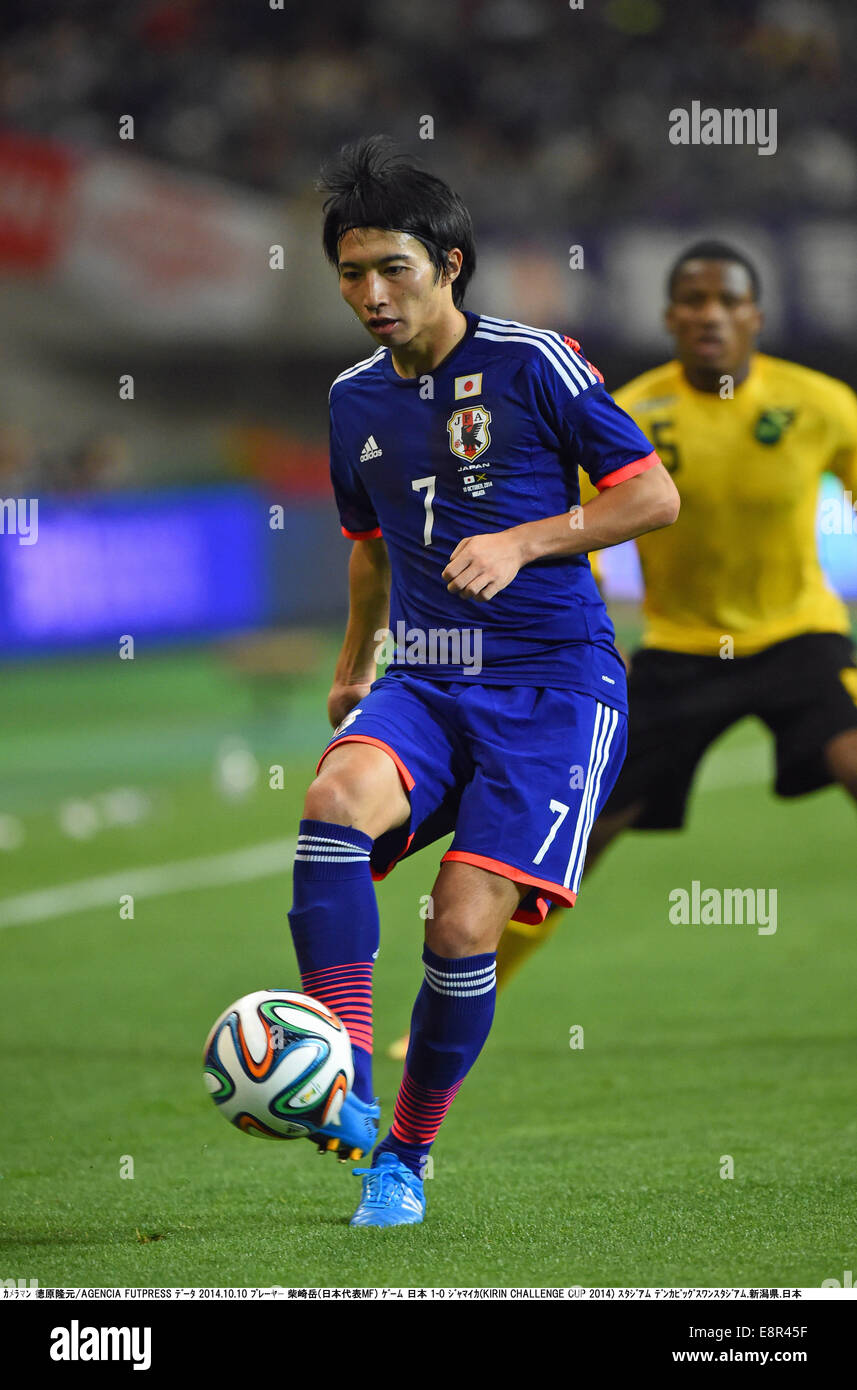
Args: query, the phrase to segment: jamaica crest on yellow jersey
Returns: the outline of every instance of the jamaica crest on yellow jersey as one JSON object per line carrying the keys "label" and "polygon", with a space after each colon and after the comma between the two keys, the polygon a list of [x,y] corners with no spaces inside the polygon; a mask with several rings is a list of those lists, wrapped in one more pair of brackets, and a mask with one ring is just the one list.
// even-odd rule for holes
{"label": "jamaica crest on yellow jersey", "polygon": [[797,411],[779,408],[773,408],[762,412],[758,418],[754,430],[754,436],[757,441],[766,445],[772,445],[778,442],[787,428],[794,421]]}

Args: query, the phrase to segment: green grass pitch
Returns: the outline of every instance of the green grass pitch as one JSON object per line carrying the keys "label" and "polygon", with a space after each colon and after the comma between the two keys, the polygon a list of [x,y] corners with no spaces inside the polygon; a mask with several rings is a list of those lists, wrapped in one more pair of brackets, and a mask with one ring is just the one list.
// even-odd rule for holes
{"label": "green grass pitch", "polygon": [[[325,739],[325,675],[298,683],[287,698],[260,700],[209,650],[5,669],[0,687],[0,813],[19,818],[24,842],[0,853],[0,919],[22,895],[74,881],[117,875],[117,900],[65,913],[0,928],[1,1135],[0,1278],[36,1278],[42,1286],[427,1285],[805,1286],[857,1269],[857,1214],[854,993],[857,976],[854,809],[835,789],[783,804],[768,791],[769,739],[751,722],[732,731],[709,756],[685,835],[628,836],[605,858],[553,939],[500,999],[495,1026],[436,1143],[425,1225],[388,1231],[347,1228],[360,1186],[349,1170],[304,1141],[276,1144],[248,1138],[222,1122],[203,1090],[200,1049],[212,1020],[235,997],[257,987],[300,987],[286,922],[290,886],[287,856],[281,874],[136,896],[133,920],[120,918],[118,893],[135,870],[221,855],[295,834],[304,790]],[[376,1084],[388,1121],[401,1068],[383,1057],[383,1046],[405,1028],[420,979],[420,897],[430,890],[441,848],[402,864],[380,888],[382,947],[376,973]],[[667,894],[696,880],[704,886],[777,889],[778,931],[762,936],[750,925],[671,925]],[[122,786],[142,788],[151,798],[146,818],[75,839],[58,829],[59,806]],[[252,745],[266,774],[243,800],[225,801],[212,782],[213,753],[224,736],[239,733]],[[283,764],[285,788],[269,789],[267,768]],[[573,1027],[583,1028],[583,1048],[569,1046]],[[727,1155],[735,1177],[720,1177]]]}

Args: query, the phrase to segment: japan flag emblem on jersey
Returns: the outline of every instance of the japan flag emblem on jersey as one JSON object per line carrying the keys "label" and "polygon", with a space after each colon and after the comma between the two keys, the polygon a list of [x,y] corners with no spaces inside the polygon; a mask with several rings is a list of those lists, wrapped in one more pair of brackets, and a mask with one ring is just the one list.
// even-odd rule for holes
{"label": "japan flag emblem on jersey", "polygon": [[471,408],[456,410],[447,422],[450,449],[454,455],[471,462],[489,447],[491,441],[489,429],[492,414],[485,407],[478,405]]}
{"label": "japan flag emblem on jersey", "polygon": [[482,373],[476,373],[465,376],[456,377],[454,383],[454,396],[455,400],[464,399],[476,399],[482,392]]}

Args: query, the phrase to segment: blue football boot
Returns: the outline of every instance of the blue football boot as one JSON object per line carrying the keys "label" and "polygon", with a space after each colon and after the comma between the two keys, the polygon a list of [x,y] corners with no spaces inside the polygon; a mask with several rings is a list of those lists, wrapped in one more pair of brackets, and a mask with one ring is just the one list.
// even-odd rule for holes
{"label": "blue football boot", "polygon": [[307,1137],[317,1144],[320,1153],[335,1152],[341,1162],[359,1159],[371,1151],[376,1143],[380,1120],[380,1105],[376,1097],[372,1103],[362,1101],[351,1091],[347,1094],[337,1117],[324,1126],[315,1128]]}
{"label": "blue football boot", "polygon": [[424,1218],[426,1207],[423,1182],[391,1151],[382,1151],[376,1155],[372,1168],[355,1168],[352,1173],[363,1177],[362,1198],[348,1225],[381,1227],[421,1223]]}

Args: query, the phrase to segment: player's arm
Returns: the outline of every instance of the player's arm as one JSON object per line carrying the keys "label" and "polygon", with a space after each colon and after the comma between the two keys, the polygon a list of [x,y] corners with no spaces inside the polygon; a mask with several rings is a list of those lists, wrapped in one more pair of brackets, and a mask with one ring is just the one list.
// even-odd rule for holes
{"label": "player's arm", "polygon": [[647,470],[605,489],[579,509],[544,521],[526,523],[516,528],[526,564],[536,559],[603,549],[672,524],[678,517],[680,505],[679,495],[672,479],[659,460]]}
{"label": "player's arm", "polygon": [[340,438],[332,399],[330,421],[330,474],[342,532],[353,544],[349,562],[349,617],[328,700],[328,716],[334,729],[368,692],[376,677],[375,652],[379,644],[378,631],[388,627],[391,580],[389,557],[373,504],[360,477],[350,462],[351,455]]}
{"label": "player's arm", "polygon": [[[592,575],[603,599],[607,604],[607,595],[605,591],[603,570],[597,551],[589,552],[589,564]],[[581,501],[583,505],[599,495],[597,490],[591,482],[585,472],[581,468],[578,478]],[[630,655],[623,645],[617,638],[615,642],[616,649],[626,667],[630,669]]]}
{"label": "player's arm", "polygon": [[679,514],[679,495],[671,478],[659,459],[645,471],[603,491],[594,500],[553,517],[525,523],[501,532],[466,538],[457,545],[443,574],[450,592],[481,601],[488,600],[511,583],[521,567],[540,559],[573,555],[606,548],[672,524]]}
{"label": "player's arm", "polygon": [[345,716],[368,692],[376,677],[377,665],[375,655],[379,641],[378,632],[387,628],[389,621],[390,583],[390,567],[387,549],[382,537],[354,541],[349,563],[349,617],[328,700],[328,716],[333,727],[337,726]]}
{"label": "player's arm", "polygon": [[831,411],[835,442],[831,457],[826,468],[842,481],[846,492],[850,492],[853,506],[857,509],[854,499],[857,495],[857,395],[843,383],[836,382],[837,390]]}

